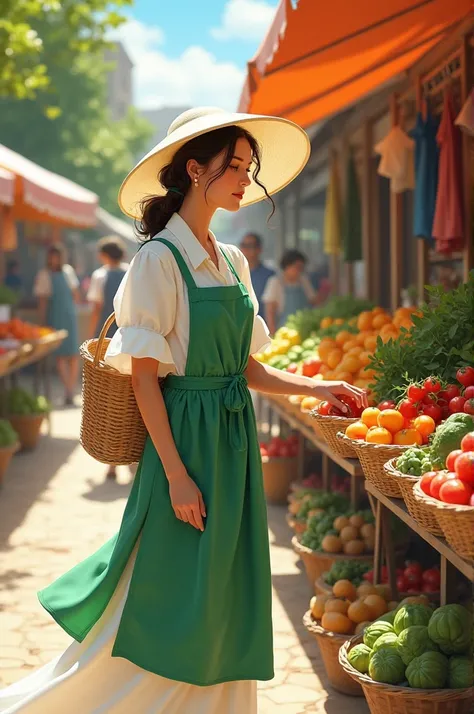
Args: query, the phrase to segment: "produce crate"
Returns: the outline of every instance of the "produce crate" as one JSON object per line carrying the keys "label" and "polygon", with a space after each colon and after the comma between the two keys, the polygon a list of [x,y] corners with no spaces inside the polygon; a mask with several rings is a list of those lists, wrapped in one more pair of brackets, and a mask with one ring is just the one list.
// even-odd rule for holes
{"label": "produce crate", "polygon": [[419,481],[419,477],[404,474],[396,469],[396,458],[389,461],[383,466],[388,478],[397,483],[410,515],[416,520],[418,524],[434,535],[438,536],[443,535],[443,531],[439,525],[437,517],[435,512],[427,507],[424,503],[416,499],[413,492],[413,486]]}
{"label": "produce crate", "polygon": [[342,645],[339,654],[339,661],[345,673],[362,686],[371,714],[470,714],[474,697],[474,687],[463,689],[416,689],[374,682],[368,675],[361,674],[349,663],[348,654],[351,648],[362,641],[362,636],[358,635]]}
{"label": "produce crate", "polygon": [[30,415],[10,415],[8,419],[14,429],[18,434],[21,447],[24,450],[31,450],[37,447],[40,436],[41,427],[45,417],[45,414],[32,414]]}
{"label": "produce crate", "polygon": [[290,513],[286,513],[286,519],[288,524],[295,534],[299,534],[304,533],[307,527],[306,523],[296,520]]}
{"label": "produce crate", "polygon": [[301,558],[303,562],[308,580],[312,589],[314,589],[315,581],[319,579],[322,574],[330,569],[334,563],[340,560],[352,560],[372,562],[373,558],[373,553],[364,554],[359,556],[350,556],[346,554],[333,554],[312,550],[301,544],[298,536],[294,536],[292,540],[292,546],[295,551]]}
{"label": "produce crate", "polygon": [[13,456],[20,448],[20,444],[16,443],[9,446],[0,448],[0,486],[6,473],[11,460]]}
{"label": "produce crate", "polygon": [[401,454],[413,446],[406,446],[375,444],[353,439],[349,439],[343,432],[338,433],[338,439],[345,444],[350,443],[359,459],[365,478],[371,483],[384,495],[388,497],[398,498],[402,498],[402,493],[398,481],[392,477],[390,473],[387,474],[384,468],[386,462],[394,458],[398,458]]}
{"label": "produce crate", "polygon": [[347,458],[356,458],[356,454],[351,442],[353,440],[342,441],[337,438],[338,432],[344,432],[349,425],[358,421],[358,419],[345,417],[331,416],[322,416],[315,410],[311,410],[311,416],[317,428],[319,433],[332,449],[336,453],[342,457]]}
{"label": "produce crate", "polygon": [[461,556],[468,559],[474,559],[474,506],[465,506],[445,503],[426,495],[421,489],[417,481],[413,487],[413,494],[416,501],[431,512],[436,518],[444,536],[451,547]]}
{"label": "produce crate", "polygon": [[263,482],[266,499],[269,503],[276,504],[286,504],[291,483],[294,477],[297,461],[296,457],[290,457],[286,458],[262,456],[263,472]]}
{"label": "produce crate", "polygon": [[303,623],[306,629],[315,639],[318,645],[328,679],[331,687],[337,691],[350,696],[363,696],[362,687],[346,673],[339,662],[339,651],[342,645],[347,641],[350,636],[333,633],[324,629],[312,617],[310,611],[307,611],[303,618]]}

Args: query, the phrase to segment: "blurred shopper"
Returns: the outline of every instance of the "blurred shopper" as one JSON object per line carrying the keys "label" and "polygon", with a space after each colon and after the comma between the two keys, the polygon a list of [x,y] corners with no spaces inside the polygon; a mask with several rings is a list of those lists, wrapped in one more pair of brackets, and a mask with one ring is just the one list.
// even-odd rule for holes
{"label": "blurred shopper", "polygon": [[19,262],[14,259],[7,262],[6,273],[4,279],[4,285],[15,292],[20,293],[22,289],[22,280],[20,274],[19,275],[20,269]]}
{"label": "blurred shopper", "polygon": [[52,246],[47,253],[47,267],[39,271],[36,277],[34,287],[34,295],[39,298],[39,318],[41,323],[58,330],[67,329],[68,335],[55,353],[57,360],[58,373],[65,390],[65,406],[73,405],[73,398],[79,371],[79,359],[78,350],[79,346],[77,317],[75,304],[79,299],[79,281],[73,268],[65,262],[65,255],[62,246]]}
{"label": "blurred shopper", "polygon": [[263,246],[263,242],[261,236],[255,233],[250,232],[245,235],[240,244],[240,248],[246,259],[249,265],[252,285],[259,304],[259,315],[264,316],[264,307],[262,301],[263,295],[268,281],[276,272],[268,267],[262,262],[261,257]]}
{"label": "blurred shopper", "polygon": [[269,278],[263,297],[267,324],[272,335],[277,329],[285,324],[289,315],[318,303],[318,295],[305,272],[307,261],[306,255],[295,249],[291,249],[285,252],[280,262],[281,273]]}

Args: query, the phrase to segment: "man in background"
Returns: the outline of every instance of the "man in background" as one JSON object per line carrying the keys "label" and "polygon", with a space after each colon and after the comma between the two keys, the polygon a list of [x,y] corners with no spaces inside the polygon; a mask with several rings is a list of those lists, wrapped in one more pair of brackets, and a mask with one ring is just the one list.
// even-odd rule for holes
{"label": "man in background", "polygon": [[4,285],[10,289],[18,293],[22,290],[22,280],[20,276],[20,268],[19,264],[17,260],[13,259],[8,262],[6,268],[6,273],[4,279]]}
{"label": "man in background", "polygon": [[245,235],[240,244],[240,248],[247,260],[249,264],[252,283],[259,305],[259,314],[264,318],[264,306],[262,300],[268,279],[275,274],[275,271],[268,267],[262,262],[261,257],[263,246],[262,238],[258,234],[250,232]]}

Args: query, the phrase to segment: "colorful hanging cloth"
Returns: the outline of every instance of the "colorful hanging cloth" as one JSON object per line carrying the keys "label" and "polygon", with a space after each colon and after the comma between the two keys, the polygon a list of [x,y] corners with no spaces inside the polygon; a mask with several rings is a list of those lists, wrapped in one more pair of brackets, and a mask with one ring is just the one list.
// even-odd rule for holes
{"label": "colorful hanging cloth", "polygon": [[343,239],[343,250],[344,260],[350,263],[362,260],[362,214],[358,180],[353,152],[351,151],[349,155],[346,176],[346,196],[344,209],[342,239]]}
{"label": "colorful hanging cloth", "polygon": [[340,203],[339,180],[337,169],[335,161],[332,162],[329,184],[327,189],[324,222],[324,237],[323,241],[324,249],[324,253],[328,255],[339,255],[341,251],[341,236],[340,213]]}
{"label": "colorful hanging cloth", "polygon": [[428,111],[425,120],[419,112],[411,135],[415,141],[415,186],[414,195],[413,228],[414,236],[432,241],[432,233],[436,202],[438,178],[439,151],[436,137],[440,122]]}
{"label": "colorful hanging cloth", "polygon": [[470,93],[459,114],[455,120],[455,124],[463,131],[472,136],[474,136],[474,86]]}
{"label": "colorful hanging cloth", "polygon": [[376,152],[381,155],[378,171],[379,175],[383,176],[391,180],[391,192],[398,193],[415,188],[414,163],[414,150],[415,142],[402,130],[400,126],[394,126],[383,140],[374,147]]}

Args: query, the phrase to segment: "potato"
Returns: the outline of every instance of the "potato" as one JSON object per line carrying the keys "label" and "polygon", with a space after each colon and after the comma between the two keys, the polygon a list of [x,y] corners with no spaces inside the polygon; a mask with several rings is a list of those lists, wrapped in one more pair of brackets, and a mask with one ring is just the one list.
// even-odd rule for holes
{"label": "potato", "polygon": [[360,532],[361,536],[365,539],[371,538],[371,537],[375,538],[375,526],[372,524],[368,524],[366,523],[360,527]]}
{"label": "potato", "polygon": [[338,516],[334,521],[333,525],[334,529],[340,532],[345,527],[350,525],[349,519],[347,517],[343,516]]}
{"label": "potato", "polygon": [[351,540],[344,544],[344,553],[348,555],[361,555],[364,551],[364,542],[361,540],[355,539]]}
{"label": "potato", "polygon": [[359,534],[359,530],[355,527],[350,525],[343,528],[340,533],[340,537],[343,543],[346,543],[350,541],[358,539]]}
{"label": "potato", "polygon": [[364,518],[360,515],[352,515],[349,520],[351,525],[357,528],[361,528],[365,523]]}
{"label": "potato", "polygon": [[322,542],[322,548],[325,552],[330,553],[340,553],[343,547],[343,543],[339,537],[332,535],[326,535]]}

